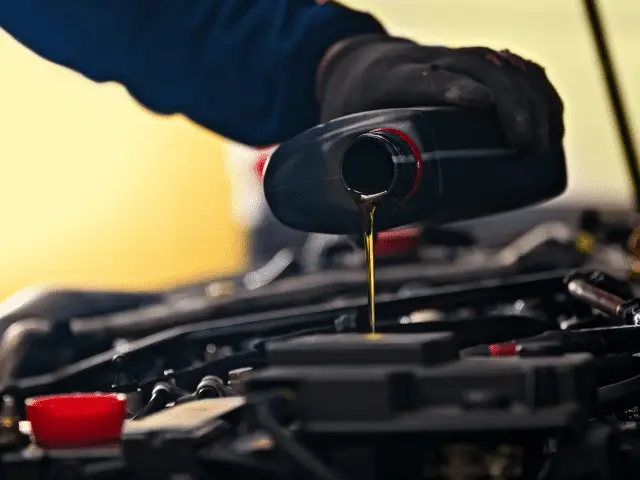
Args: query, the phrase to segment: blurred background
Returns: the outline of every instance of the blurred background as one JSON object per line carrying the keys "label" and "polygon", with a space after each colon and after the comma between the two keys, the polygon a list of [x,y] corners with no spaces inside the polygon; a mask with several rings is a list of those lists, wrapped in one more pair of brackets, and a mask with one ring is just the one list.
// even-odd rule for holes
{"label": "blurred background", "polygon": [[[133,290],[162,288],[243,270],[248,263],[247,233],[261,211],[259,180],[254,169],[262,154],[231,143],[178,117],[157,117],[136,104],[119,85],[95,85],[76,74],[38,58],[0,31],[0,227],[0,300],[29,285],[124,288]],[[431,44],[462,45],[481,44],[496,48],[508,48],[543,65],[565,100],[570,187],[559,203],[585,199],[595,204],[631,206],[631,191],[593,45],[580,1],[567,0],[351,0],[342,3],[376,14],[393,33]],[[634,126],[640,128],[640,58],[636,52],[640,41],[640,2],[630,0],[600,2]]]}

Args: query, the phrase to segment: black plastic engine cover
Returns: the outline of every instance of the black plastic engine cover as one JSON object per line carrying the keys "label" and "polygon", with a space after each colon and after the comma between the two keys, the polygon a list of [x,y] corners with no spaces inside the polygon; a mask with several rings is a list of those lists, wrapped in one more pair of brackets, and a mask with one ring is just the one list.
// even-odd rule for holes
{"label": "black plastic engine cover", "polygon": [[[458,359],[453,336],[445,334],[409,335],[398,334],[375,335],[344,334],[340,335],[318,335],[283,342],[269,347],[269,368],[256,372],[249,377],[247,387],[253,392],[285,387],[296,393],[299,414],[305,432],[358,434],[375,433],[412,433],[451,434],[455,432],[519,432],[557,430],[572,424],[595,405],[597,390],[594,359],[588,354],[540,357],[470,358]],[[424,356],[431,342],[433,354]],[[322,354],[326,360],[323,365],[319,360]],[[371,359],[371,363],[362,363],[365,358]]]}

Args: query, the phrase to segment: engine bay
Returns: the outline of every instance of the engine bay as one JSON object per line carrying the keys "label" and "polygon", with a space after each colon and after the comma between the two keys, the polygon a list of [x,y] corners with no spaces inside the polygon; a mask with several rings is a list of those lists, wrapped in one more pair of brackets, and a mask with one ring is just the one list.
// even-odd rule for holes
{"label": "engine bay", "polygon": [[[640,365],[636,355],[640,331],[635,282],[592,267],[599,255],[590,254],[580,269],[556,269],[416,288],[398,295],[405,282],[378,297],[379,322],[376,334],[368,333],[367,303],[363,295],[340,302],[329,302],[193,322],[215,299],[182,305],[186,320],[179,325],[125,341],[121,337],[112,348],[68,364],[49,373],[5,379],[2,388],[2,478],[157,478],[327,478],[361,479],[406,478],[477,479],[538,478],[633,478],[638,456],[636,434]],[[49,322],[54,330],[66,325],[67,341],[91,343],[70,322]],[[45,355],[35,336],[25,343],[26,358]],[[146,318],[148,308],[176,310],[167,303],[125,311],[131,317],[134,311]],[[104,316],[104,320],[125,322],[122,312]]]}

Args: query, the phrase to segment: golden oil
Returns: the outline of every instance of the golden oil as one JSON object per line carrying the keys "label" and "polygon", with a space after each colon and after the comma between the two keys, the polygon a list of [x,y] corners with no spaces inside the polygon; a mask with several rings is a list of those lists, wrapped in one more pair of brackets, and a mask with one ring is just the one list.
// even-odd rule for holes
{"label": "golden oil", "polygon": [[372,333],[375,333],[375,266],[374,243],[374,218],[376,207],[374,203],[364,201],[359,203],[362,219],[362,226],[366,260],[368,293],[368,305],[369,321]]}

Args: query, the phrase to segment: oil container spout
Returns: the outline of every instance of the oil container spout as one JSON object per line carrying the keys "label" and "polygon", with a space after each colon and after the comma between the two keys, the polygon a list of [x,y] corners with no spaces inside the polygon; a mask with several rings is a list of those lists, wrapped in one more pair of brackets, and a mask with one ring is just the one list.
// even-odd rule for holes
{"label": "oil container spout", "polygon": [[404,201],[413,195],[419,186],[422,174],[422,164],[419,151],[411,139],[401,132],[390,129],[379,129],[357,136],[343,154],[341,165],[341,179],[346,190],[358,201],[382,202],[387,201]]}

